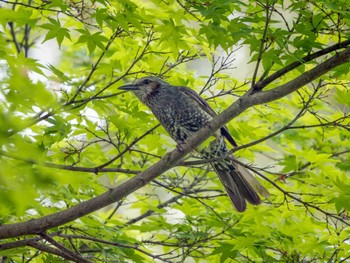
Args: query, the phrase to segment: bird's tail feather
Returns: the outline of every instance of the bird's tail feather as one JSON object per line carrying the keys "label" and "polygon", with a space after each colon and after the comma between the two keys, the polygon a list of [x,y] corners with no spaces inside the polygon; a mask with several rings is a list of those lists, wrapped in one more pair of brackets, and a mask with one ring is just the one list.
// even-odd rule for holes
{"label": "bird's tail feather", "polygon": [[260,204],[261,200],[258,193],[265,197],[269,195],[268,191],[261,185],[247,169],[242,166],[235,164],[229,169],[224,169],[220,163],[213,163],[213,167],[220,179],[225,188],[228,195],[237,211],[242,212],[246,210],[246,200],[250,203],[256,205]]}
{"label": "bird's tail feather", "polygon": [[256,192],[262,196],[266,198],[267,198],[271,195],[270,194],[267,190],[254,176],[249,170],[242,166],[238,164],[236,164],[236,169],[238,170],[238,174],[239,172],[245,180],[254,190]]}

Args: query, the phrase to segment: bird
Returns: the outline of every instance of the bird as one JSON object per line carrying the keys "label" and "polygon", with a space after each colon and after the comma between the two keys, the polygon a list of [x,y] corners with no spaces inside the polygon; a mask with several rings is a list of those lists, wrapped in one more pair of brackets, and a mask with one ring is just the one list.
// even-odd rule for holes
{"label": "bird", "polygon": [[[163,80],[154,76],[147,76],[139,79],[133,83],[119,87],[120,90],[128,91],[132,91],[141,102],[147,106],[176,143],[180,145],[206,125],[217,115],[207,102],[196,92],[188,87],[180,86],[174,86]],[[214,135],[214,139],[210,142],[208,146],[200,150],[201,157],[208,160],[222,183],[235,209],[239,212],[244,212],[247,207],[247,201],[255,206],[261,203],[260,195],[264,197],[268,197],[269,193],[253,175],[249,171],[249,170],[236,162],[232,154],[229,154],[229,149],[225,141],[225,139],[234,147],[238,146],[225,125]]]}

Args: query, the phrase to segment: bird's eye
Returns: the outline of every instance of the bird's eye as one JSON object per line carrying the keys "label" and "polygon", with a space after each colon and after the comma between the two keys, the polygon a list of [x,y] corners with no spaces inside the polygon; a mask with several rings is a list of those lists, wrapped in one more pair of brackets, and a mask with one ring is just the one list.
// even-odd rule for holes
{"label": "bird's eye", "polygon": [[143,80],[143,84],[146,85],[150,84],[151,82],[152,81],[148,79],[144,79],[146,80]]}

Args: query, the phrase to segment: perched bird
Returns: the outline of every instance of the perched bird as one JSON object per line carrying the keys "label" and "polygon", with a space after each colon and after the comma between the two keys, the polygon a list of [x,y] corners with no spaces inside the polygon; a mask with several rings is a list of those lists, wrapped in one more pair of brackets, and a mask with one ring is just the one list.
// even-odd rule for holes
{"label": "perched bird", "polygon": [[[199,96],[196,92],[186,87],[180,86],[174,86],[156,77],[150,76],[141,78],[133,84],[122,86],[119,89],[133,92],[142,103],[149,107],[155,116],[173,139],[179,144],[183,143],[191,136],[207,124],[216,114],[205,100]],[[206,159],[210,159],[223,157],[221,160],[210,162],[216,172],[225,188],[227,193],[236,209],[241,212],[246,211],[246,200],[255,205],[260,204],[261,200],[258,194],[267,197],[269,193],[254,177],[247,169],[233,161],[233,156],[228,154],[228,148],[225,142],[224,138],[235,147],[237,144],[229,133],[226,127],[222,127],[215,135],[215,139],[210,142],[209,146],[199,151],[201,156]]]}

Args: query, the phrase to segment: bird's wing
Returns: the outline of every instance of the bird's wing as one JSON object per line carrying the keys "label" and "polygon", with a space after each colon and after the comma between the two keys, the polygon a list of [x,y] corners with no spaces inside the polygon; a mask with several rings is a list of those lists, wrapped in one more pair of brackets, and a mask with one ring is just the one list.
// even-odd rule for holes
{"label": "bird's wing", "polygon": [[[182,92],[197,103],[201,108],[211,116],[214,117],[217,115],[214,111],[204,99],[197,93],[191,89],[187,88],[188,87],[179,86],[178,89],[181,93]],[[226,126],[222,126],[220,130],[221,130],[221,134],[225,137],[232,146],[236,147],[238,146],[233,138],[230,134]]]}

